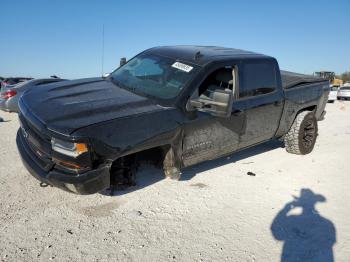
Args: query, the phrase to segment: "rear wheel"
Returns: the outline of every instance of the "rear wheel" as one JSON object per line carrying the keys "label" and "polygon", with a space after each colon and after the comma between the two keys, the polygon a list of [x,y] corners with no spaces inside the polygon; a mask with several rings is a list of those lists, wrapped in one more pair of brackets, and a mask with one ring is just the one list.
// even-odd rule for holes
{"label": "rear wheel", "polygon": [[313,149],[315,144],[318,133],[318,127],[316,118],[314,112],[306,111],[302,111],[304,112],[299,113],[294,121],[290,129],[284,138],[284,141],[287,152],[302,155],[310,153]]}

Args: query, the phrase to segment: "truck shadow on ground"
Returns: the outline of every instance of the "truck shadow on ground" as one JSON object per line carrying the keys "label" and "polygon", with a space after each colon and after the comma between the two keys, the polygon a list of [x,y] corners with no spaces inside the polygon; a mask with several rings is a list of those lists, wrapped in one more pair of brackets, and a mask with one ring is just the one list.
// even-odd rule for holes
{"label": "truck shadow on ground", "polygon": [[[301,189],[299,198],[294,196],[294,201],[286,204],[279,212],[276,216],[271,225],[271,232],[275,239],[279,241],[283,241],[283,248],[281,258],[281,262],[308,261],[329,262],[334,261],[333,250],[333,246],[336,241],[336,230],[334,224],[329,220],[321,216],[315,208],[315,204],[318,202],[326,202],[326,198],[319,194],[315,194],[311,189]],[[301,209],[301,213],[296,215],[291,213],[295,213],[296,209]]]}
{"label": "truck shadow on ground", "polygon": [[[284,146],[282,142],[275,140],[267,142],[232,154],[231,155],[214,160],[205,162],[183,169],[180,181],[185,181],[190,180],[199,173],[215,168],[228,164],[236,162],[250,157],[256,155],[264,153]],[[112,196],[118,196],[130,193],[141,189],[156,183],[164,179],[165,179],[162,169],[151,166],[141,166],[141,167],[136,176],[136,186],[131,186],[124,190],[118,190],[113,192]],[[99,193],[105,195],[111,195],[110,190],[106,190]]]}

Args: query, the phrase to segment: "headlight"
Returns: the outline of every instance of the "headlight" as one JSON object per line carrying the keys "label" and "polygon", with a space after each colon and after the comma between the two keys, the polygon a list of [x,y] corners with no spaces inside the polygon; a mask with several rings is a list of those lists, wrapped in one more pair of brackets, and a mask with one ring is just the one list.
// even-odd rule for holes
{"label": "headlight", "polygon": [[84,153],[88,152],[88,149],[87,144],[83,143],[76,143],[64,141],[56,138],[53,138],[51,139],[52,149],[55,151],[62,154],[70,156],[75,158]]}

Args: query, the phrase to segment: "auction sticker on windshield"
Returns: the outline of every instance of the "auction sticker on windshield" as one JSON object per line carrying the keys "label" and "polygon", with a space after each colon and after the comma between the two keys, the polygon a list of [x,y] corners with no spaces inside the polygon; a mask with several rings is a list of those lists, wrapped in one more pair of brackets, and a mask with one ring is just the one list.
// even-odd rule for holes
{"label": "auction sticker on windshield", "polygon": [[172,66],[173,67],[186,72],[188,73],[189,72],[194,68],[190,66],[179,62],[175,62]]}

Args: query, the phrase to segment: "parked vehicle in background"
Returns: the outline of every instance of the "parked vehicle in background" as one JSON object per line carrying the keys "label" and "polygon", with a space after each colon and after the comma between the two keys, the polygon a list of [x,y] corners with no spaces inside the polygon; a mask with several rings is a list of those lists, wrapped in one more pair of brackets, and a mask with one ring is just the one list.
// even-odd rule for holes
{"label": "parked vehicle in background", "polygon": [[329,80],[331,85],[334,86],[338,87],[344,84],[342,79],[337,79],[335,73],[336,72],[326,71],[320,71],[318,72],[314,72],[314,75],[318,77],[324,78]]}
{"label": "parked vehicle in background", "polygon": [[346,82],[343,86],[350,86],[350,82]]}
{"label": "parked vehicle in background", "polygon": [[328,102],[333,103],[337,100],[338,88],[336,86],[332,86],[331,84],[330,88],[330,92],[328,98]]}
{"label": "parked vehicle in background", "polygon": [[124,184],[132,184],[139,161],[148,157],[162,165],[165,176],[174,179],[180,178],[182,168],[230,154],[234,152],[275,138],[283,139],[287,151],[296,154],[308,154],[313,150],[318,132],[318,121],[323,119],[329,92],[329,81],[321,78],[281,71],[275,58],[242,50],[219,47],[183,46],[154,47],[141,53],[113,72],[106,78],[90,78],[51,84],[25,92],[19,100],[21,126],[17,134],[17,146],[25,166],[32,175],[42,182],[79,194],[92,194],[109,187]]}
{"label": "parked vehicle in background", "polygon": [[53,78],[50,78],[46,79],[35,79],[16,84],[17,85],[6,85],[1,88],[0,93],[0,109],[4,111],[10,112],[14,112],[18,113],[19,111],[18,105],[18,101],[20,97],[23,93],[29,89],[38,87],[43,85],[61,81],[65,80],[66,79]]}
{"label": "parked vehicle in background", "polygon": [[14,86],[18,84],[19,83],[23,82],[34,79],[33,78],[19,77],[9,77],[11,78],[6,78],[2,81],[1,86],[2,87],[7,87],[9,88]]}
{"label": "parked vehicle in background", "polygon": [[344,86],[340,87],[337,94],[337,98],[340,100],[349,100],[350,98],[350,86]]}

